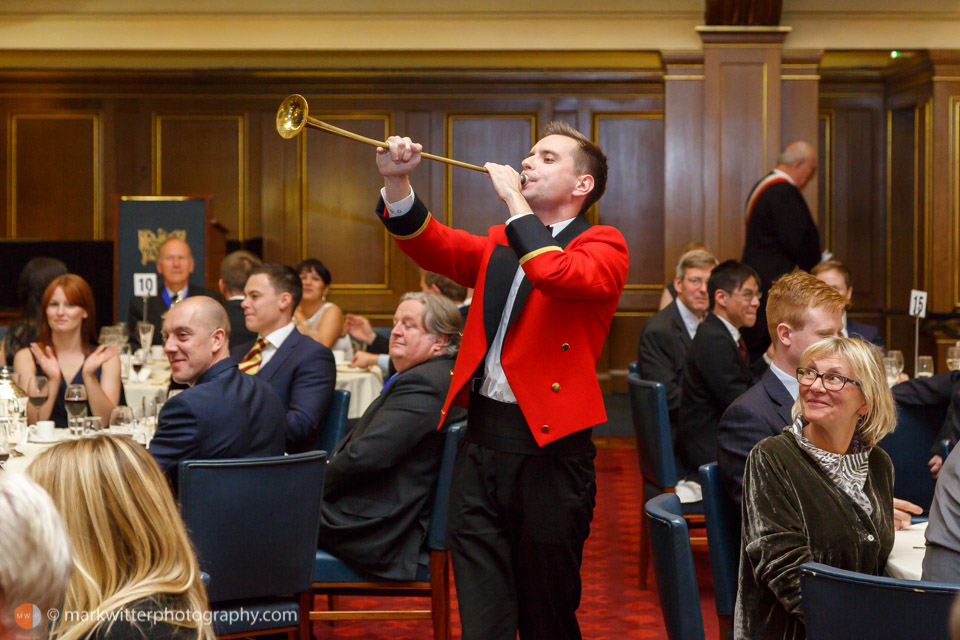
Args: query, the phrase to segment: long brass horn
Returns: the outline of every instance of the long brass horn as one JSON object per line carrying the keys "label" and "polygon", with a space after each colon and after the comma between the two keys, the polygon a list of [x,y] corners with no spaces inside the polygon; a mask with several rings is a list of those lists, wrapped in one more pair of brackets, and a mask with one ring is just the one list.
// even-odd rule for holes
{"label": "long brass horn", "polygon": [[[388,146],[386,142],[373,139],[336,127],[313,117],[309,116],[307,100],[301,95],[293,94],[282,101],[277,113],[276,125],[279,134],[284,138],[289,139],[295,137],[306,127],[318,129],[362,143],[386,149]],[[421,151],[421,157],[459,167],[487,173],[487,170],[483,167],[428,153]]]}

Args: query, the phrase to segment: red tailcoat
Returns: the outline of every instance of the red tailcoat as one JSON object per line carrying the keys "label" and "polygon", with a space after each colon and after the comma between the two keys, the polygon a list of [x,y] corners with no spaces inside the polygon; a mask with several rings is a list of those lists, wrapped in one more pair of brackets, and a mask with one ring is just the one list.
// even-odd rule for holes
{"label": "red tailcoat", "polygon": [[[502,367],[533,436],[540,446],[607,420],[596,373],[596,365],[626,278],[629,256],[623,235],[612,226],[592,225],[581,214],[556,238],[534,215],[524,216],[507,225],[492,226],[485,237],[450,228],[435,220],[418,197],[412,209],[403,216],[385,218],[382,199],[377,211],[402,250],[423,268],[446,276],[464,286],[475,289],[449,391],[443,410],[443,418],[452,404],[465,405],[471,380],[481,368],[501,317],[486,306],[502,305],[519,261],[531,286],[524,300],[523,287],[515,302],[512,321],[505,336],[501,357]],[[496,290],[487,291],[488,277],[495,272],[509,272],[509,279],[497,279]],[[513,262],[505,270],[491,264],[491,255],[496,263]]]}

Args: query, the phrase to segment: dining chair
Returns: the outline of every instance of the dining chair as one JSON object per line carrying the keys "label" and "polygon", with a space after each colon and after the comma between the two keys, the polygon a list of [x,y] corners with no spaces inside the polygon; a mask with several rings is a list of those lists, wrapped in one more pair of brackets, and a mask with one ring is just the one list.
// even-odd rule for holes
{"label": "dining chair", "polygon": [[724,486],[718,465],[714,462],[699,467],[711,571],[714,589],[714,600],[719,622],[719,638],[724,640],[732,636],[733,616],[737,593],[741,539],[741,517],[740,508],[727,492]]}
{"label": "dining chair", "polygon": [[450,640],[450,601],[449,556],[447,550],[447,527],[450,489],[457,448],[466,428],[466,421],[449,425],[446,433],[440,468],[432,502],[426,545],[430,552],[430,570],[420,570],[414,581],[406,582],[387,580],[377,576],[353,569],[324,550],[316,550],[312,586],[314,595],[429,596],[431,600],[431,609],[341,611],[337,610],[310,610],[309,617],[311,621],[417,619],[433,619],[433,640]]}
{"label": "dining chair", "polygon": [[676,494],[664,493],[649,500],[645,507],[653,550],[656,584],[668,640],[705,640],[705,634],[699,594],[687,524],[680,501]]}
{"label": "dining chair", "polygon": [[259,458],[185,461],[179,465],[180,511],[196,551],[201,571],[209,575],[207,595],[214,618],[213,627],[218,638],[235,638],[281,632],[292,632],[296,640],[310,640],[309,612],[312,566],[319,527],[322,488],[326,459],[326,452],[314,451],[295,455]]}
{"label": "dining chair", "polygon": [[920,506],[926,511],[931,505],[937,480],[931,476],[928,465],[939,428],[943,424],[946,414],[947,405],[910,405],[903,403],[897,403],[897,427],[877,444],[890,456],[893,465],[896,480],[895,497],[909,501]]}
{"label": "dining chair", "polygon": [[948,628],[949,612],[960,588],[960,584],[898,579],[871,575],[835,568],[823,564],[810,562],[800,565],[800,578],[806,633],[808,640],[873,640],[879,638],[922,638],[926,640],[947,640],[951,637]]}
{"label": "dining chair", "polygon": [[351,393],[345,390],[335,390],[320,434],[319,449],[328,452],[328,459],[333,457],[336,445],[346,435],[347,423]]}
{"label": "dining chair", "polygon": [[[641,494],[644,504],[653,497],[665,492],[675,493],[678,480],[664,386],[660,383],[642,380],[635,373],[627,376],[633,425],[636,436],[638,457],[641,474]],[[638,585],[640,589],[646,589],[650,554],[650,538],[646,519],[641,519],[641,530],[639,554],[639,572]],[[704,526],[703,501],[683,503],[684,517],[698,529]],[[706,549],[706,537],[697,535],[692,542],[697,547]]]}

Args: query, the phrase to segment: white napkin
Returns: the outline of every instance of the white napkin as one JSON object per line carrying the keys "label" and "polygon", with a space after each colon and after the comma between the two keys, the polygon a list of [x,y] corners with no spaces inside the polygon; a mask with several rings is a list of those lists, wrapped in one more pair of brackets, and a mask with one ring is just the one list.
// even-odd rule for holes
{"label": "white napkin", "polygon": [[139,373],[136,373],[131,370],[130,377],[131,381],[140,382],[148,381],[152,373],[152,368],[144,366]]}

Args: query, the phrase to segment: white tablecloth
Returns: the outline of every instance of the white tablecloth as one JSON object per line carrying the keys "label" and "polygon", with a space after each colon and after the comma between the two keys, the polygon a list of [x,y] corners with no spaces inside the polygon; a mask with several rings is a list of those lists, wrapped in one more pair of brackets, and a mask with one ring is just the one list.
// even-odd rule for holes
{"label": "white tablecloth", "polygon": [[337,369],[335,389],[344,390],[351,392],[350,404],[348,411],[348,419],[360,418],[367,407],[379,396],[383,383],[383,377],[379,367],[373,366],[368,370],[351,368],[345,365],[339,365]]}
{"label": "white tablecloth", "polygon": [[[25,455],[18,457],[11,455],[4,466],[5,470],[19,473],[23,473],[32,460],[43,451],[51,447],[56,443],[42,444],[31,442],[24,442],[17,445],[15,449]],[[70,438],[68,429],[63,428],[61,429],[55,429],[55,437],[58,441]]]}
{"label": "white tablecloth", "polygon": [[133,381],[127,380],[123,381],[123,386],[126,405],[136,409],[141,409],[145,398],[153,398],[158,397],[165,402],[168,393],[171,370],[167,361],[151,361],[147,366],[151,369],[151,374],[146,381]]}
{"label": "white tablecloth", "polygon": [[928,523],[924,522],[909,526],[896,532],[894,545],[886,564],[886,574],[891,577],[914,580],[921,580],[922,564],[925,552],[925,542],[924,533]]}

